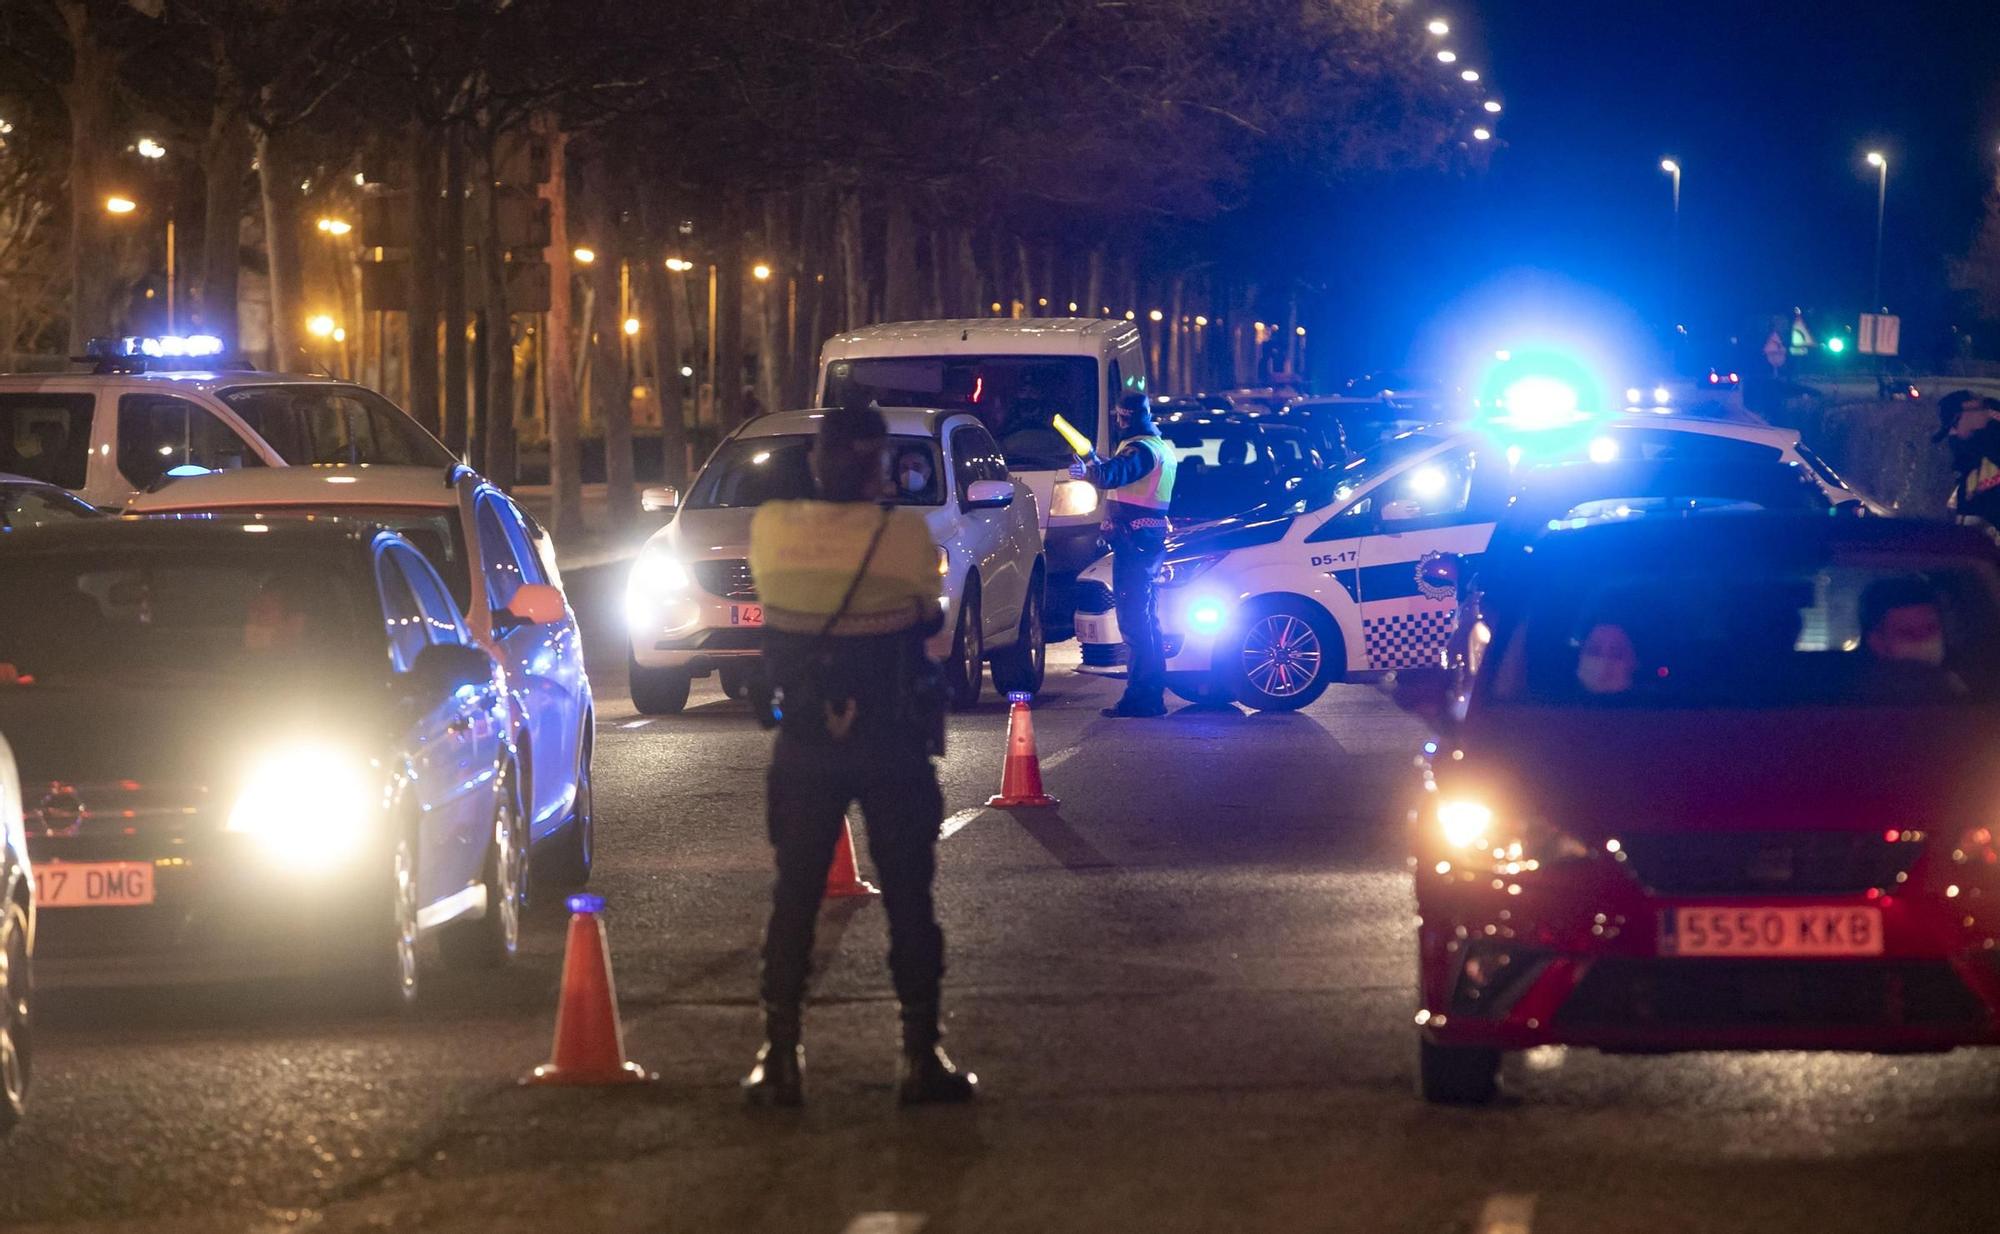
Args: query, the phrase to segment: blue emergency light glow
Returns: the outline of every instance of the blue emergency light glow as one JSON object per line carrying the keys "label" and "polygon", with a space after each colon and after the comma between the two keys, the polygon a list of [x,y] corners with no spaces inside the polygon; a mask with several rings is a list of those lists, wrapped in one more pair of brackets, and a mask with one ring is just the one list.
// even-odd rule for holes
{"label": "blue emergency light glow", "polygon": [[590,894],[576,894],[567,898],[566,905],[572,913],[596,914],[602,911],[605,905],[603,897]]}
{"label": "blue emergency light glow", "polygon": [[1190,629],[1196,633],[1212,634],[1221,630],[1226,621],[1227,610],[1220,600],[1212,598],[1202,598],[1191,604],[1187,612],[1187,621]]}
{"label": "blue emergency light glow", "polygon": [[212,474],[211,469],[196,464],[180,464],[169,469],[165,472],[166,476],[174,478],[184,478]]}

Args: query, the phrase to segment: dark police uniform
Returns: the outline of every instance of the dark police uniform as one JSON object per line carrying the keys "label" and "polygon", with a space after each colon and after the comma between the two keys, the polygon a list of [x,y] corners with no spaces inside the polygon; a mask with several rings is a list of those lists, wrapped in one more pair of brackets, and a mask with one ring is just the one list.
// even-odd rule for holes
{"label": "dark police uniform", "polygon": [[1156,603],[1156,574],[1161,564],[1178,459],[1158,434],[1148,415],[1134,412],[1134,432],[1123,440],[1111,460],[1093,459],[1085,465],[1085,478],[1108,493],[1103,527],[1113,553],[1113,590],[1120,631],[1129,649],[1128,683],[1118,706],[1104,714],[1155,715],[1164,713],[1165,659]]}
{"label": "dark police uniform", "polygon": [[[777,876],[764,946],[762,988],[770,1050],[798,1053],[800,1021],[819,906],[848,805],[860,803],[869,849],[881,881],[891,940],[889,963],[902,1010],[906,1061],[936,1055],[944,940],[933,911],[932,882],[944,804],[930,756],[940,727],[921,698],[929,672],[923,640],[942,626],[936,547],[919,512],[861,502],[774,501],[761,506],[752,520],[749,562],[765,614],[763,663],[780,711],[773,761],[767,777],[769,838],[776,852]],[[906,1065],[904,1100],[954,1100],[954,1095],[911,1095]]]}

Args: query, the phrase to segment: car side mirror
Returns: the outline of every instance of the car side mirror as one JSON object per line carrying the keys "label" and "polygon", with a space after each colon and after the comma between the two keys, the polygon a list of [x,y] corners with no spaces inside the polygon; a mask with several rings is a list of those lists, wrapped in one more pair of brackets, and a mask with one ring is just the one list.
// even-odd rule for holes
{"label": "car side mirror", "polygon": [[523,584],[516,590],[510,603],[504,611],[510,626],[557,624],[567,616],[567,607],[562,593],[555,587],[548,584]]}
{"label": "car side mirror", "polygon": [[641,496],[642,511],[649,513],[670,513],[676,511],[681,500],[677,489],[671,486],[656,486],[643,489]]}
{"label": "car side mirror", "polygon": [[997,480],[977,480],[968,485],[962,507],[967,510],[1007,508],[1014,501],[1015,493],[1013,483]]}
{"label": "car side mirror", "polygon": [[493,662],[485,651],[477,647],[457,643],[429,644],[419,654],[408,672],[404,674],[402,683],[411,700],[421,705],[435,702],[462,689],[486,685],[492,680]]}
{"label": "car side mirror", "polygon": [[1454,675],[1443,666],[1421,666],[1397,670],[1391,680],[1390,695],[1397,707],[1423,720],[1435,729],[1444,728],[1450,716]]}

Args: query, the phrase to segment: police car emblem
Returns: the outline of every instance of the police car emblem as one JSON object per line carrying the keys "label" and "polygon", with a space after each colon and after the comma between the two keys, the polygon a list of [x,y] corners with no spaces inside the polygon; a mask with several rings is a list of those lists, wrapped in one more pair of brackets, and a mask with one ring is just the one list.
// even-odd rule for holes
{"label": "police car emblem", "polygon": [[1456,569],[1440,569],[1440,562],[1455,555],[1432,550],[1423,556],[1416,564],[1415,574],[1418,591],[1424,598],[1435,601],[1452,600],[1456,598],[1457,590]]}

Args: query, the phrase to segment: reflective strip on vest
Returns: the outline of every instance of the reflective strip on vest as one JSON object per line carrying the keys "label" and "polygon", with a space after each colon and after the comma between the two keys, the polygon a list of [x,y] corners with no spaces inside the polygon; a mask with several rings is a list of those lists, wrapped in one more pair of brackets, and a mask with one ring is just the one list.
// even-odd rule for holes
{"label": "reflective strip on vest", "polygon": [[1125,446],[1150,449],[1155,456],[1155,467],[1131,483],[1112,490],[1108,495],[1110,500],[1133,506],[1165,512],[1170,506],[1178,459],[1162,439],[1156,436],[1143,436],[1129,439]]}

